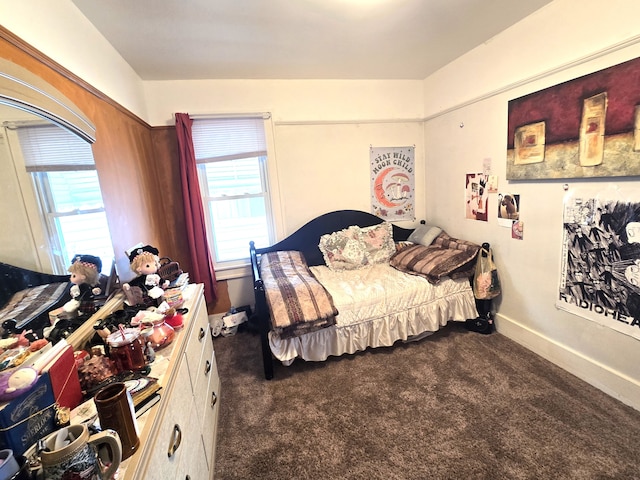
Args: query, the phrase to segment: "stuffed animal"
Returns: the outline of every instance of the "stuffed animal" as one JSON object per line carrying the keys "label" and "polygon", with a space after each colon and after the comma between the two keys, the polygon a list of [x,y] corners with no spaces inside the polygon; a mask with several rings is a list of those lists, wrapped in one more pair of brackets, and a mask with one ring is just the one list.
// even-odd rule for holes
{"label": "stuffed animal", "polygon": [[64,311],[68,313],[78,311],[82,314],[86,314],[90,315],[96,312],[95,305],[94,296],[101,294],[101,289],[98,287],[100,272],[102,268],[102,263],[100,258],[92,255],[77,255],[73,258],[71,266],[67,269],[71,273],[70,280],[73,285],[70,290],[72,299],[63,306]]}
{"label": "stuffed animal", "polygon": [[0,401],[5,401],[10,400],[31,389],[38,377],[38,373],[33,367],[23,367],[11,372],[12,373],[7,372],[0,375]]}
{"label": "stuffed animal", "polygon": [[135,298],[132,292],[132,287],[138,287],[142,293],[142,303],[146,305],[156,307],[161,303],[164,293],[163,289],[168,287],[169,281],[163,281],[157,273],[160,266],[159,250],[151,245],[146,245],[135,249],[129,254],[130,268],[138,276],[128,283],[123,283],[123,289],[127,298],[127,303],[134,305],[141,302]]}

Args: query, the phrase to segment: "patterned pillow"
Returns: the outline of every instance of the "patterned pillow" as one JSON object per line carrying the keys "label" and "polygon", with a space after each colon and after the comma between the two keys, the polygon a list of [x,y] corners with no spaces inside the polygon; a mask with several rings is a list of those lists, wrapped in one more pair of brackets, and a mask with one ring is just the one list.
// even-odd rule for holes
{"label": "patterned pillow", "polygon": [[361,240],[365,246],[368,264],[375,264],[388,263],[391,257],[396,252],[395,244],[393,238],[393,234],[392,223],[384,222],[380,224],[364,228],[360,228],[360,236]]}
{"label": "patterned pillow", "polygon": [[322,253],[326,265],[332,270],[336,271],[357,269],[367,265],[368,261],[365,244],[360,239],[360,231],[358,226],[352,226],[340,231],[329,234],[322,235],[320,239],[319,248]]}
{"label": "patterned pillow", "polygon": [[399,242],[395,242],[395,246],[396,252],[399,252],[405,248],[412,246],[415,243],[408,241],[397,241]]}
{"label": "patterned pillow", "polygon": [[431,283],[439,283],[443,277],[458,278],[469,278],[474,272],[476,258],[479,246],[470,242],[454,238],[443,232],[428,247],[420,244],[414,244],[401,250],[392,257],[390,261],[391,266],[401,271],[411,274],[425,277]]}

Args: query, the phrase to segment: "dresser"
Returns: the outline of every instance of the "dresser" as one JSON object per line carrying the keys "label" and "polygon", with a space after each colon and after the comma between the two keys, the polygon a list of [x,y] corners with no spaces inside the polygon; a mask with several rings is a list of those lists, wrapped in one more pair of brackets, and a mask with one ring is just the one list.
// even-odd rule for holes
{"label": "dresser", "polygon": [[139,417],[137,421],[141,443],[136,453],[122,463],[117,479],[133,480],[150,479],[179,479],[202,480],[214,478],[215,454],[220,384],[202,284],[188,286],[184,291],[185,301],[184,307],[188,309],[183,328],[177,331],[173,343],[156,353],[156,359],[152,364],[150,376],[159,378],[161,401]]}

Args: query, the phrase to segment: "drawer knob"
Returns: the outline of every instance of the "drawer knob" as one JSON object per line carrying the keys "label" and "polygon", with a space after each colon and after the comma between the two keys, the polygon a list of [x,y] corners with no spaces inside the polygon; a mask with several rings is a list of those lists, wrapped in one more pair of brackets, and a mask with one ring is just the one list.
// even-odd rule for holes
{"label": "drawer knob", "polygon": [[198,336],[198,340],[200,341],[204,338],[205,334],[205,332],[204,328],[201,327]]}
{"label": "drawer knob", "polygon": [[205,370],[204,372],[205,376],[208,375],[211,370],[211,362],[208,360],[206,360],[205,365]]}
{"label": "drawer knob", "polygon": [[181,443],[182,437],[182,433],[180,428],[178,424],[175,424],[173,429],[170,443],[168,451],[168,457],[171,458],[175,453],[179,447]]}
{"label": "drawer knob", "polygon": [[217,402],[217,396],[215,392],[212,392],[211,403],[211,408],[213,408]]}

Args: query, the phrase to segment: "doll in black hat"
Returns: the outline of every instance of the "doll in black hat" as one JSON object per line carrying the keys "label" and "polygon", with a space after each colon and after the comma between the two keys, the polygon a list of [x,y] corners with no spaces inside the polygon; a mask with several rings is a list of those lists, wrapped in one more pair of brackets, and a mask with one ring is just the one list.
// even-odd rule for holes
{"label": "doll in black hat", "polygon": [[161,278],[157,273],[160,266],[159,250],[151,245],[145,245],[134,249],[129,255],[130,267],[138,276],[128,283],[122,284],[126,295],[131,292],[131,287],[138,287],[142,290],[143,304],[151,306],[158,306],[161,301],[164,294],[163,288],[168,288],[169,281],[163,283]]}
{"label": "doll in black hat", "polygon": [[78,311],[79,314],[86,314],[90,315],[95,313],[95,307],[94,296],[100,294],[102,289],[98,288],[102,263],[100,258],[96,256],[83,254],[85,255],[75,255],[68,270],[71,274],[70,279],[72,285],[70,292],[72,299],[63,306],[64,311],[68,313]]}

